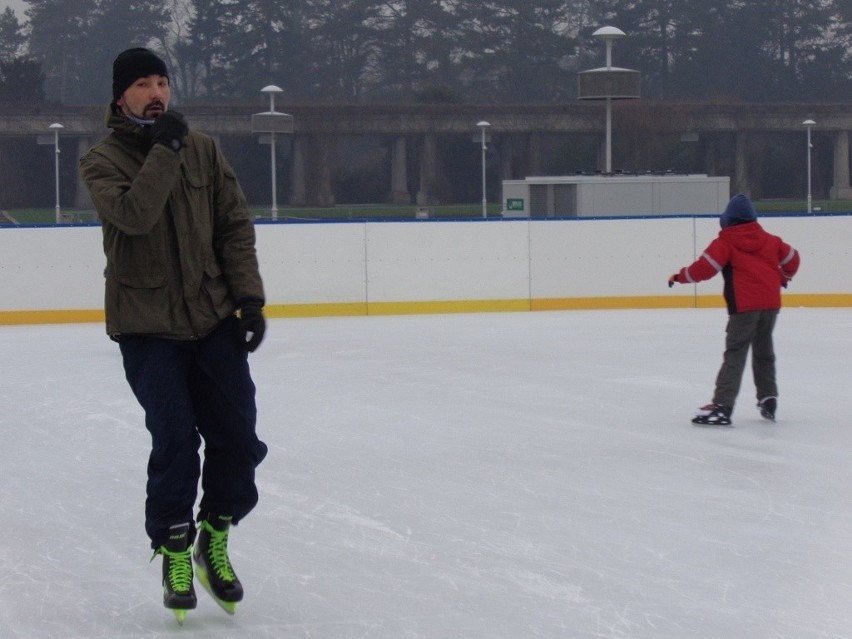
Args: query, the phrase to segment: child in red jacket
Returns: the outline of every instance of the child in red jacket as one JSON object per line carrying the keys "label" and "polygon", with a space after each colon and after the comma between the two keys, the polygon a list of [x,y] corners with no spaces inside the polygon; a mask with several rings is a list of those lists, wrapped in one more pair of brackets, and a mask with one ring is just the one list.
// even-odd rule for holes
{"label": "child in red jacket", "polygon": [[720,219],[721,231],[695,262],[672,275],[668,280],[669,288],[675,283],[694,283],[709,279],[721,271],[724,279],[724,295],[729,315],[726,331],[726,342],[723,362],[716,379],[713,401],[700,409],[692,420],[694,424],[730,425],[733,408],[739,391],[749,349],[752,348],[752,364],[759,411],[764,418],[774,421],[777,405],[776,369],[772,335],[781,304],[780,290],[798,271],[800,260],[798,252],[780,238],[766,232],[759,224],[751,201],[742,193],[731,199]]}

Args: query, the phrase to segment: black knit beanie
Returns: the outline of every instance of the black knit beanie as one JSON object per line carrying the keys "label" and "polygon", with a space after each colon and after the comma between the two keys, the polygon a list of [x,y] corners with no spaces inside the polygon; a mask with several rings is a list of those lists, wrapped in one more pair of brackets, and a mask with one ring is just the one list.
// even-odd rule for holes
{"label": "black knit beanie", "polygon": [[117,101],[123,94],[137,79],[151,75],[158,75],[168,77],[168,72],[164,61],[151,51],[145,48],[132,48],[124,51],[117,56],[113,64],[113,100]]}

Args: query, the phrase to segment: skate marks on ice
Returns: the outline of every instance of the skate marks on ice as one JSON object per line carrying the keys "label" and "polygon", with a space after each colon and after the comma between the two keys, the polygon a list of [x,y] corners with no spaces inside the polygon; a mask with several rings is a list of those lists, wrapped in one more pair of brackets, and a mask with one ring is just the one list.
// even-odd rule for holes
{"label": "skate marks on ice", "polygon": [[850,434],[842,420],[848,380],[827,372],[849,358],[852,311],[784,309],[776,333],[782,396],[778,424],[766,423],[753,408],[749,378],[745,379],[733,429],[695,429],[687,421],[708,394],[720,357],[724,318],[715,310],[586,312],[273,320],[263,347],[249,358],[258,387],[260,430],[271,451],[258,472],[261,501],[258,510],[233,530],[229,548],[247,595],[231,618],[203,592],[181,628],[162,606],[158,563],[147,564],[150,554],[141,524],[148,440],[138,408],[124,380],[118,351],[97,325],[0,328],[5,373],[0,398],[3,545],[0,549],[0,624],[5,638],[256,637],[502,638],[533,637],[664,639],[779,636],[809,639],[844,636],[848,631],[852,545]]}

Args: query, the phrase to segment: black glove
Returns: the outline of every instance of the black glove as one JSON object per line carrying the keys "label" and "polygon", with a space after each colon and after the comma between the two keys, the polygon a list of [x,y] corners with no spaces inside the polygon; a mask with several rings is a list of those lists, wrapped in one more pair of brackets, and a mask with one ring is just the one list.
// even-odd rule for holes
{"label": "black glove", "polygon": [[151,127],[152,144],[162,144],[176,152],[182,148],[189,129],[188,125],[184,117],[181,113],[174,111],[166,111],[158,116]]}
{"label": "black glove", "polygon": [[237,328],[237,334],[241,347],[250,352],[254,352],[260,344],[264,336],[266,324],[265,319],[262,312],[263,304],[260,300],[254,299],[248,299],[241,302]]}
{"label": "black glove", "polygon": [[673,287],[674,284],[678,282],[678,273],[674,273],[676,274],[671,275],[668,280],[668,286],[669,288]]}

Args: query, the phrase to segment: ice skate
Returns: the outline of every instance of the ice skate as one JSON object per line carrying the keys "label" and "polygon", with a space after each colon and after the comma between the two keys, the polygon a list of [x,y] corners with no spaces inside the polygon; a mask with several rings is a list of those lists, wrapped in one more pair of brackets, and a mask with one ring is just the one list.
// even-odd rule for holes
{"label": "ice skate", "polygon": [[775,421],[775,415],[777,408],[777,397],[773,396],[769,396],[763,398],[758,401],[757,406],[762,417],[773,422]]}
{"label": "ice skate", "polygon": [[164,606],[172,610],[179,624],[183,624],[187,610],[196,608],[197,600],[193,584],[193,571],[191,557],[191,547],[189,541],[189,531],[190,523],[170,527],[168,541],[154,552],[154,556],[163,555],[162,577]]}
{"label": "ice skate", "polygon": [[227,546],[231,517],[210,515],[207,519],[201,521],[198,537],[193,554],[199,581],[221,607],[230,614],[235,613],[237,603],[243,599],[243,588],[233,569],[229,559]]}
{"label": "ice skate", "polygon": [[711,425],[726,426],[731,425],[731,419],[732,407],[723,406],[715,403],[710,403],[700,408],[695,417],[691,420],[693,424],[700,425]]}

